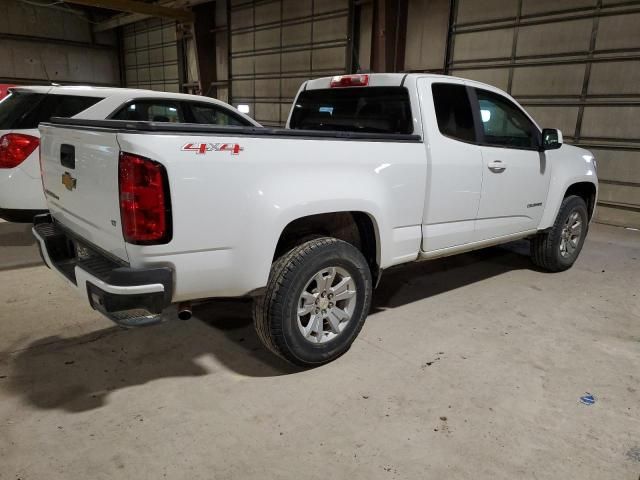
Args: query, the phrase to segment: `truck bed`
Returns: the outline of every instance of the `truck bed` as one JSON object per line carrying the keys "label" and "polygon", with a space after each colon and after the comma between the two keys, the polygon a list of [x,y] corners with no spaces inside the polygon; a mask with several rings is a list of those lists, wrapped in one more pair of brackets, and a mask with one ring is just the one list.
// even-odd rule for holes
{"label": "truck bed", "polygon": [[[421,135],[412,135],[196,125],[108,120],[86,120],[54,118],[51,122],[41,124],[43,180],[52,217],[61,226],[75,232],[89,247],[96,247],[135,268],[168,267],[175,275],[173,300],[244,295],[265,285],[278,239],[288,224],[301,217],[330,212],[359,212],[376,219],[381,240],[386,246],[379,263],[383,267],[415,259],[420,248],[422,212],[427,169]],[[134,244],[125,241],[121,227],[118,172],[119,155],[124,152],[146,158],[164,166],[167,175],[172,235],[166,243],[150,245]],[[60,150],[64,144],[75,148],[75,168],[64,167]],[[232,144],[238,151],[225,150]]]}
{"label": "truck bed", "polygon": [[113,120],[92,120],[57,117],[53,117],[50,121],[41,125],[55,125],[72,127],[76,130],[93,130],[106,129],[117,132],[138,132],[161,133],[190,134],[205,134],[231,136],[246,136],[307,139],[330,139],[362,141],[418,142],[422,141],[421,135],[412,134],[397,134],[364,132],[309,130],[297,130],[282,128],[250,127],[219,126],[200,124],[179,123]]}

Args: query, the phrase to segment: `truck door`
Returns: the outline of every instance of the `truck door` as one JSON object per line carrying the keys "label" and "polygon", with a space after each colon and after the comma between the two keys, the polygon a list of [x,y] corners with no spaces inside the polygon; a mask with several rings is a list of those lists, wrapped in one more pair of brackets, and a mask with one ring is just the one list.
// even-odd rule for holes
{"label": "truck door", "polygon": [[434,79],[422,78],[418,84],[423,120],[425,144],[428,158],[427,183],[422,224],[422,251],[429,253],[470,243],[474,238],[474,225],[480,201],[483,162],[480,148],[476,143],[473,114],[469,95],[465,85],[453,79]]}
{"label": "truck door", "polygon": [[482,178],[482,192],[476,225],[476,242],[537,229],[544,209],[550,178],[550,167],[547,163],[545,154],[539,151],[541,136],[539,129],[520,107],[508,98],[496,92],[476,88],[472,89],[472,101],[480,128],[479,133],[483,161]]}

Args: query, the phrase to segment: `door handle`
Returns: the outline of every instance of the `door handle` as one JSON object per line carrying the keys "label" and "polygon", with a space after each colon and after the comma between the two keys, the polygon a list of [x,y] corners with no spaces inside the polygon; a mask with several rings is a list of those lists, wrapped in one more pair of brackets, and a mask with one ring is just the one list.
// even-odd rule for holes
{"label": "door handle", "polygon": [[507,165],[503,162],[499,160],[495,160],[497,161],[493,161],[488,164],[488,168],[494,172],[498,173],[502,172],[506,169]]}
{"label": "door handle", "polygon": [[60,161],[62,166],[72,169],[75,169],[75,148],[73,145],[65,144],[60,144]]}

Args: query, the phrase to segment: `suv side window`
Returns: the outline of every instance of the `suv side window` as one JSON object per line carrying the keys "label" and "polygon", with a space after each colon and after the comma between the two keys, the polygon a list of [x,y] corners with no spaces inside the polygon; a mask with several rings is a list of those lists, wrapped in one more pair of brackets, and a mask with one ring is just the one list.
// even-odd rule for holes
{"label": "suv side window", "polygon": [[94,105],[103,99],[103,97],[87,97],[71,95],[53,95],[48,95],[48,96],[44,103],[50,105],[51,111],[46,113],[50,115],[49,118],[54,117],[72,117]]}
{"label": "suv side window", "polygon": [[186,102],[189,123],[216,125],[223,126],[252,126],[252,124],[244,119],[226,110],[215,105],[211,105],[202,103],[196,103]]}
{"label": "suv side window", "polygon": [[523,111],[507,98],[495,93],[480,89],[475,89],[477,94],[482,130],[484,137],[484,145],[515,148],[537,149],[540,143],[540,132]]}
{"label": "suv side window", "polygon": [[476,142],[476,137],[472,110],[466,86],[465,85],[449,83],[435,83],[431,85],[439,131],[446,136],[458,140],[466,142]]}
{"label": "suv side window", "polygon": [[109,118],[117,120],[140,121],[166,122],[173,123],[184,123],[184,115],[180,103],[176,101],[156,100],[141,100],[128,103],[116,113]]}
{"label": "suv side window", "polygon": [[11,114],[15,117],[10,128],[21,129],[30,129],[37,128],[39,123],[48,121],[53,117],[72,117],[85,110],[102,100],[102,97],[88,97],[71,95],[18,93],[15,97],[17,99],[24,99],[27,103],[24,108],[18,105],[16,110]]}

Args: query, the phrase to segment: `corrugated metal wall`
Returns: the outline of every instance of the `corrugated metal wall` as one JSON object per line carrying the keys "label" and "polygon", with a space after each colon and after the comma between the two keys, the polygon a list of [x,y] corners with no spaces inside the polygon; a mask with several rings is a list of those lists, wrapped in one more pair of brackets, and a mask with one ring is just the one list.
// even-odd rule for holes
{"label": "corrugated metal wall", "polygon": [[125,82],[127,87],[148,89],[173,92],[179,92],[178,47],[176,37],[176,25],[175,21],[157,19],[150,19],[131,24],[123,27],[123,40],[125,75]]}
{"label": "corrugated metal wall", "polygon": [[597,219],[602,222],[619,225],[640,227],[640,1],[592,0],[456,0],[454,25],[450,48],[450,74],[487,82],[508,91],[528,109],[542,126],[561,128],[567,141],[591,149],[599,159],[600,197]]}
{"label": "corrugated metal wall", "polygon": [[349,0],[232,0],[231,5],[231,100],[234,105],[249,104],[251,116],[264,125],[282,125],[286,120],[294,97],[301,83],[310,78],[345,73],[347,64],[349,20]]}
{"label": "corrugated metal wall", "polygon": [[119,74],[117,38],[114,32],[92,33],[91,19],[80,11],[70,11],[51,2],[45,2],[45,6],[13,0],[0,0],[0,82],[26,84],[56,82],[68,84],[75,83],[115,86],[119,85]]}
{"label": "corrugated metal wall", "polygon": [[445,68],[450,15],[450,0],[409,0],[408,7],[404,71],[411,71],[443,73]]}

